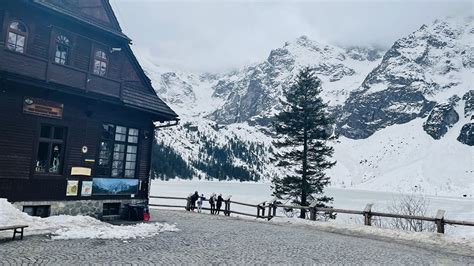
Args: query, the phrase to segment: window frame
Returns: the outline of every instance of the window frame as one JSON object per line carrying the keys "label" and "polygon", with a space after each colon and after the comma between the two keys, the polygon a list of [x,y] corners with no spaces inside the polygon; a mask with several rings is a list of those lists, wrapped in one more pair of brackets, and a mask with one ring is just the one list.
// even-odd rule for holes
{"label": "window frame", "polygon": [[[139,151],[140,139],[140,135],[141,129],[137,127],[114,123],[108,122],[101,123],[101,128],[99,140],[98,145],[98,149],[96,157],[96,162],[94,171],[94,175],[97,176],[110,178],[129,179],[138,179]],[[121,160],[123,164],[121,168],[122,171],[120,175],[116,176],[112,176],[113,166],[113,162],[119,160],[114,160],[115,144],[124,145],[124,154]],[[126,176],[126,170],[133,170],[126,168],[126,163],[132,161],[127,161],[127,151],[130,146],[136,147],[134,173],[133,177]],[[108,156],[108,163],[107,168],[99,165],[101,157],[101,142],[109,142],[110,152]],[[111,139],[104,139],[102,135],[104,129],[104,125],[110,125],[114,126],[113,135]],[[125,141],[116,140],[117,127],[122,127],[126,128],[125,137]],[[137,143],[128,142],[129,135],[130,129],[137,129]],[[107,171],[105,173],[97,173],[99,169]]]}
{"label": "window frame", "polygon": [[[36,146],[35,153],[33,157],[32,174],[35,176],[64,176],[64,172],[67,167],[66,166],[67,159],[66,156],[66,147],[68,139],[68,127],[62,124],[58,124],[47,122],[40,121],[38,128],[38,132],[36,140]],[[38,161],[38,154],[41,142],[48,143],[48,153],[47,157],[48,167],[47,166],[48,171],[42,172],[36,171],[36,165]],[[49,172],[50,162],[51,162],[52,154],[51,150],[53,144],[62,144],[62,149],[60,153],[61,163],[59,171],[56,173]],[[50,126],[51,128],[50,134],[52,134],[50,138],[41,137],[41,130],[43,126]],[[62,139],[54,139],[54,134],[55,128],[63,128],[63,134]]]}
{"label": "window frame", "polygon": [[[53,63],[65,66],[70,66],[71,64],[72,47],[73,47],[71,39],[69,35],[59,32],[55,34],[54,45],[53,56],[52,61]],[[66,57],[64,60],[66,61],[63,63],[55,61],[58,57],[61,61],[62,58],[57,56],[58,49],[60,45],[66,47],[67,49]],[[67,38],[68,44],[62,43],[61,44],[59,38],[62,37]]]}
{"label": "window frame", "polygon": [[[9,51],[22,54],[26,54],[28,40],[29,34],[29,30],[26,24],[27,23],[25,23],[18,19],[12,19],[8,21],[6,29],[5,42],[5,49]],[[9,41],[9,37],[10,33],[13,33],[17,35],[23,36],[24,38],[23,50],[21,51],[17,51],[16,48],[17,43],[15,43],[15,49],[11,49],[9,46],[10,42]],[[11,25],[16,22],[20,24],[25,28],[25,32],[22,32],[11,28]]]}
{"label": "window frame", "polygon": [[[97,76],[106,78],[108,74],[109,64],[110,62],[109,57],[106,52],[108,50],[107,49],[100,47],[94,46],[92,50],[91,71],[92,74]],[[103,63],[105,63],[105,70],[103,74],[102,76],[101,72],[97,73],[95,72],[95,68],[96,60],[102,64]],[[102,52],[104,54],[105,58],[96,56],[96,55],[98,52]]]}

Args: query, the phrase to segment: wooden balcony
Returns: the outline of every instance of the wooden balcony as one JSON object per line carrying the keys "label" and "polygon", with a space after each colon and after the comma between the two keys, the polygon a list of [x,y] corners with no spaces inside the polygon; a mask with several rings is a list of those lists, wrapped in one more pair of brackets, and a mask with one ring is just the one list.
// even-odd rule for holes
{"label": "wooden balcony", "polygon": [[22,75],[41,80],[57,84],[69,86],[81,90],[93,92],[119,98],[121,97],[121,81],[88,73],[88,72],[71,66],[58,64],[50,62],[48,60],[30,55],[10,51],[6,49],[0,49],[0,70]]}

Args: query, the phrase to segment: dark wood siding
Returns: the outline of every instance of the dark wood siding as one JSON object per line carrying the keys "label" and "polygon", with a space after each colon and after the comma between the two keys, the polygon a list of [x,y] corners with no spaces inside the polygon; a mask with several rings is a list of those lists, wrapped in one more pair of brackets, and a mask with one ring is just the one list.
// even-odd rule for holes
{"label": "dark wood siding", "polygon": [[19,74],[25,73],[27,71],[29,77],[44,80],[46,76],[47,64],[47,60],[34,57],[27,54],[22,54],[14,52],[4,49],[0,49],[0,70],[3,70]]}
{"label": "dark wood siding", "polygon": [[[121,97],[121,70],[125,57],[122,52],[110,53],[110,47],[122,47],[124,43],[108,40],[101,35],[97,35],[80,27],[71,25],[53,16],[44,16],[20,6],[10,3],[11,7],[8,11],[2,31],[6,28],[12,19],[21,20],[28,28],[27,46],[24,54],[12,52],[1,46],[0,51],[0,70],[3,70],[80,89],[85,89],[117,98]],[[90,78],[92,61],[91,55],[92,47],[99,47],[104,50],[109,58],[107,73],[105,77]],[[66,66],[53,64],[56,41],[56,36],[60,33],[65,35],[71,40],[70,60]],[[2,39],[6,33],[4,32]]]}
{"label": "dark wood siding", "polygon": [[87,71],[89,70],[91,50],[91,46],[90,42],[86,39],[79,36],[78,36],[75,41],[74,46],[73,44],[74,60],[73,65],[82,70]]}
{"label": "dark wood siding", "polygon": [[[81,166],[94,168],[94,164],[88,164],[85,159],[97,159],[98,146],[101,136],[102,123],[112,123],[137,128],[141,131],[139,139],[137,169],[137,177],[145,184],[148,178],[150,163],[150,144],[153,134],[152,119],[148,114],[93,100],[79,98],[37,88],[29,88],[11,83],[7,83],[0,97],[0,146],[4,149],[0,155],[0,197],[7,197],[11,200],[52,200],[76,199],[77,197],[65,197],[67,179],[79,179],[70,175],[71,167]],[[67,127],[67,137],[65,145],[65,162],[62,175],[47,175],[34,173],[34,163],[36,159],[39,131],[42,123]],[[51,119],[22,113],[23,100],[25,96],[45,99],[65,104],[63,119]],[[81,151],[83,146],[88,146],[88,152],[85,156]],[[145,192],[141,192],[137,197],[146,197]],[[85,177],[78,180],[91,180]],[[145,139],[145,130],[149,138]],[[101,198],[99,195],[91,198]],[[12,192],[8,188],[14,187]]]}
{"label": "dark wood siding", "polygon": [[124,80],[131,81],[135,81],[139,82],[140,80],[132,64],[127,60],[125,60],[122,69],[122,75],[124,78]]}
{"label": "dark wood siding", "polygon": [[34,141],[34,136],[36,133],[36,129],[33,125],[35,124],[35,118],[24,116],[20,111],[12,112],[12,110],[21,110],[22,106],[22,99],[14,94],[4,92],[0,92],[0,123],[1,127],[0,134],[0,147],[2,147],[2,151],[0,154],[0,178],[18,178],[25,179],[29,178],[31,163],[31,154],[33,153]]}
{"label": "dark wood siding", "polygon": [[31,31],[29,35],[30,40],[29,41],[30,45],[27,52],[32,55],[45,59],[48,59],[49,50],[50,36],[51,28],[46,25],[42,23],[37,23]]}
{"label": "dark wood siding", "polygon": [[109,71],[108,76],[113,79],[121,79],[121,74],[122,62],[124,61],[124,57],[122,53],[118,52],[113,52],[115,53],[111,53],[109,57],[110,58],[109,63]]}
{"label": "dark wood siding", "polygon": [[1,9],[0,10],[0,44],[3,44],[4,42],[5,35],[4,28],[4,17],[5,11]]}

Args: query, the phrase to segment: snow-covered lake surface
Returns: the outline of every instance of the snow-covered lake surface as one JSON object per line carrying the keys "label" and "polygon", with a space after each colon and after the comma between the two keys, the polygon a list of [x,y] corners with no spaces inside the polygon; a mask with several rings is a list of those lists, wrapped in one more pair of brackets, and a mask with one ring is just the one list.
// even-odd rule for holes
{"label": "snow-covered lake surface", "polygon": [[[166,196],[185,197],[195,191],[204,194],[206,197],[213,193],[226,195],[232,195],[232,200],[255,204],[273,199],[271,198],[271,183],[235,182],[201,181],[193,180],[194,181],[181,180],[165,181],[153,180],[151,188],[151,195],[158,196]],[[373,210],[380,211],[384,211],[401,197],[404,195],[398,193],[380,192],[349,189],[327,188],[327,195],[334,197],[333,207],[359,210],[363,210],[367,203],[373,203]],[[446,210],[446,219],[466,220],[474,221],[474,199],[434,196],[424,196],[429,202],[429,210],[428,215],[434,216],[438,209]],[[446,231],[453,234],[468,234],[474,236],[474,228],[470,227],[459,227],[447,226]],[[173,200],[152,199],[150,203],[174,204],[185,205],[185,201]],[[230,208],[240,211],[252,213],[257,212],[253,208],[235,205]],[[352,218],[344,215],[338,215],[338,221],[347,223]],[[357,222],[363,220],[352,217]]]}

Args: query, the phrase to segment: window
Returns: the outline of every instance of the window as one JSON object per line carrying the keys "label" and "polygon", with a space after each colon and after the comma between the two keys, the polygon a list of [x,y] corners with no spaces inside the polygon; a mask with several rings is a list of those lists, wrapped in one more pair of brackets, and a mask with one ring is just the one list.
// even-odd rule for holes
{"label": "window", "polygon": [[66,133],[66,129],[64,127],[60,127],[49,125],[42,125],[41,127],[40,134],[37,157],[35,168],[35,172],[40,173],[44,173],[61,174],[64,161],[63,157]]}
{"label": "window", "polygon": [[31,216],[36,216],[44,218],[50,216],[50,205],[29,206],[24,205],[26,206],[23,206],[23,212],[24,212]]}
{"label": "window", "polygon": [[69,63],[69,59],[70,43],[69,39],[65,36],[63,35],[58,35],[56,39],[56,50],[54,60],[56,63],[64,65]]}
{"label": "window", "polygon": [[121,126],[109,124],[103,124],[102,133],[102,138],[99,147],[100,147],[97,171],[97,175],[116,177],[134,178],[136,173],[137,153],[137,149],[139,130],[134,128],[129,128]]}
{"label": "window", "polygon": [[115,215],[119,215],[120,211],[120,203],[104,203],[103,206],[103,216]]}
{"label": "window", "polygon": [[7,48],[10,50],[22,53],[24,53],[26,42],[27,35],[27,31],[26,27],[23,23],[16,21],[12,21],[14,22],[11,22],[8,29],[7,44]]}
{"label": "window", "polygon": [[107,57],[105,52],[101,50],[96,50],[94,54],[94,58],[93,73],[97,75],[104,76],[105,76],[108,62]]}

